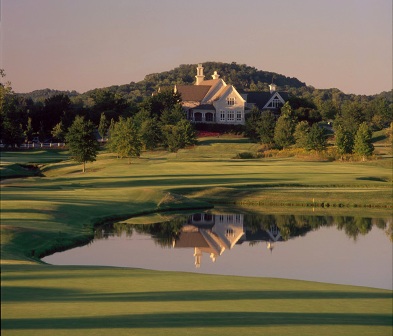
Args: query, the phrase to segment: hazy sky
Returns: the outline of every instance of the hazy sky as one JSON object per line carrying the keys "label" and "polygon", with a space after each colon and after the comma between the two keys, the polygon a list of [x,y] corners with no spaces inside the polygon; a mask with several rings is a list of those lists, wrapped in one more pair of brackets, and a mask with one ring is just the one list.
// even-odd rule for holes
{"label": "hazy sky", "polygon": [[93,88],[124,84],[143,79],[146,74],[171,70],[179,65],[210,61],[243,63],[263,70],[275,72],[298,79],[317,88],[337,87],[346,93],[373,94],[392,89],[392,0],[1,0],[1,19],[0,68],[4,69],[15,92],[25,92],[46,88],[84,92]]}

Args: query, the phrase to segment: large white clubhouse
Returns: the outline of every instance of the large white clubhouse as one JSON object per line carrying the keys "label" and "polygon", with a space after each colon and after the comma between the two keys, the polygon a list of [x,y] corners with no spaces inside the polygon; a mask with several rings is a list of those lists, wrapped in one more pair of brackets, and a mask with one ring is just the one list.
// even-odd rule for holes
{"label": "large white clubhouse", "polygon": [[287,101],[287,94],[282,92],[277,92],[275,84],[269,84],[270,92],[248,92],[240,94],[233,85],[226,84],[224,80],[219,78],[221,76],[215,71],[210,80],[205,80],[202,64],[198,64],[197,70],[196,81],[194,85],[176,85],[174,91],[181,94],[183,108],[187,113],[187,117],[191,122],[198,123],[236,124],[245,125],[245,115],[251,110],[253,106],[257,106],[261,110],[278,110]]}

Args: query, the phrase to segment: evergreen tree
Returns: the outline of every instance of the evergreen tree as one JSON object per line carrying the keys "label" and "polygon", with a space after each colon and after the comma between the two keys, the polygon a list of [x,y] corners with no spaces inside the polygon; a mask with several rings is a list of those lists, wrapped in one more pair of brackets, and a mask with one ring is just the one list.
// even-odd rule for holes
{"label": "evergreen tree", "polygon": [[31,140],[33,133],[32,122],[32,118],[30,117],[28,117],[27,124],[25,132],[25,137],[29,140]]}
{"label": "evergreen tree", "polygon": [[104,138],[107,133],[109,125],[105,115],[102,111],[100,118],[99,127],[98,126],[98,131],[101,137],[101,139],[105,139]]}
{"label": "evergreen tree", "polygon": [[266,144],[270,145],[274,143],[274,132],[276,121],[275,117],[271,111],[264,111],[261,115],[259,120],[257,121],[256,126],[256,130],[259,137],[259,139],[262,144]]}
{"label": "evergreen tree", "polygon": [[289,114],[284,113],[278,118],[274,131],[274,140],[277,146],[281,147],[279,148],[284,148],[289,146],[295,143],[294,135],[293,135],[295,127],[294,121],[292,119],[289,115]]}
{"label": "evergreen tree", "polygon": [[370,128],[367,124],[368,123],[363,122],[359,127],[357,132],[355,136],[354,145],[354,153],[362,157],[363,162],[367,158],[365,157],[371,156],[374,150],[374,147],[371,141],[372,141],[372,132]]}
{"label": "evergreen tree", "polygon": [[83,164],[83,172],[85,172],[85,166],[86,162],[92,162],[96,160],[97,153],[99,148],[99,145],[94,135],[94,124],[90,121],[85,121],[83,117],[77,116],[73,123],[70,127],[66,136],[66,140],[69,148],[70,153],[75,161]]}
{"label": "evergreen tree", "polygon": [[245,132],[248,137],[253,141],[258,141],[260,140],[259,136],[259,132],[257,130],[257,125],[259,121],[261,116],[261,111],[260,113],[259,109],[255,106],[254,105],[250,112],[246,115],[245,128]]}

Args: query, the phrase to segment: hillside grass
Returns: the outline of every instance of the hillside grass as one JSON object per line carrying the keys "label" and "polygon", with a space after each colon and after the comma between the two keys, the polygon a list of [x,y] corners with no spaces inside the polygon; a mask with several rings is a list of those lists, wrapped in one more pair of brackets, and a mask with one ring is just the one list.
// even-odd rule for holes
{"label": "hillside grass", "polygon": [[[69,160],[67,152],[49,150],[45,151],[2,152],[1,214],[2,300],[2,335],[102,335],[151,335],[156,334],[223,335],[268,333],[274,335],[329,335],[334,334],[357,335],[385,335],[391,333],[392,299],[390,291],[285,280],[218,276],[95,267],[58,267],[40,264],[39,258],[48,253],[87,243],[93,236],[95,225],[146,213],[144,224],[168,215],[148,215],[157,211],[194,209],[233,204],[262,211],[281,211],[291,205],[290,211],[340,213],[358,214],[370,211],[381,216],[392,216],[391,157],[369,162],[316,162],[285,158],[249,160],[233,159],[240,152],[257,150],[257,145],[241,138],[202,138],[200,145],[170,154],[158,151],[145,153],[131,164],[108,153],[101,152],[96,162],[87,164],[87,172],[83,174],[80,166]],[[18,163],[40,166],[42,175],[11,179],[12,173],[3,176],[3,171],[18,170]]]}

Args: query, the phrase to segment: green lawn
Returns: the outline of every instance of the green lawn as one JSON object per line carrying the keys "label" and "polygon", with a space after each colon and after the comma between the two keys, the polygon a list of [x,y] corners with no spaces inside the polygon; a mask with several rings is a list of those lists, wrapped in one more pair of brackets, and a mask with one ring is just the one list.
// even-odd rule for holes
{"label": "green lawn", "polygon": [[391,291],[278,279],[202,275],[185,273],[93,267],[21,266],[10,265],[3,266],[2,301],[2,335],[208,335],[259,335],[264,334],[279,335],[389,335],[391,331]]}
{"label": "green lawn", "polygon": [[[1,184],[2,334],[7,335],[78,335],[158,335],[166,334],[197,335],[268,334],[279,335],[389,335],[392,330],[392,291],[286,280],[217,276],[94,267],[58,267],[39,264],[38,257],[50,252],[85,243],[92,237],[94,224],[157,211],[189,209],[232,203],[263,211],[280,211],[281,206],[292,206],[291,211],[309,212],[313,210],[334,213],[342,212],[356,214],[367,211],[383,216],[392,216],[391,155],[373,162],[316,162],[300,161],[294,158],[243,160],[234,159],[237,153],[257,150],[257,145],[240,138],[212,138],[203,140],[199,146],[172,154],[161,152],[145,153],[131,164],[103,151],[96,162],[87,164],[87,173],[81,173],[81,167],[68,160],[68,153],[60,151],[1,152]],[[14,179],[8,177],[20,176],[23,170],[17,163],[40,165],[43,176]]]}

